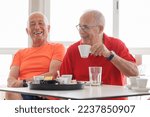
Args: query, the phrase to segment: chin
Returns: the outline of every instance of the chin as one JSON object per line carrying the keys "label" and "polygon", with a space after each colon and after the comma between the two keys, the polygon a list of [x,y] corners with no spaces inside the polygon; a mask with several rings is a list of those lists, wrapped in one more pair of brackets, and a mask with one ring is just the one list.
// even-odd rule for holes
{"label": "chin", "polygon": [[90,44],[90,40],[87,38],[82,38],[82,42],[86,44]]}

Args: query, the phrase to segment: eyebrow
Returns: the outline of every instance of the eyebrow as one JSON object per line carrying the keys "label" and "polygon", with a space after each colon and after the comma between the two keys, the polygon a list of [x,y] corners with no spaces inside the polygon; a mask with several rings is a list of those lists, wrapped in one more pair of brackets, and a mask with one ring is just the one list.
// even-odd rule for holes
{"label": "eyebrow", "polygon": [[42,19],[38,20],[31,20],[28,22],[33,22],[37,21],[40,22],[44,22],[44,20],[40,20]]}

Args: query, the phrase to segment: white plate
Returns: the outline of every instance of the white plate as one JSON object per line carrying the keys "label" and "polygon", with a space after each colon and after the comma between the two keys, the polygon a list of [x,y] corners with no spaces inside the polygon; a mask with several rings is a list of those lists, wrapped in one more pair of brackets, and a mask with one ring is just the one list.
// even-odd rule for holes
{"label": "white plate", "polygon": [[150,88],[144,88],[132,87],[132,90],[140,92],[148,92],[150,89]]}

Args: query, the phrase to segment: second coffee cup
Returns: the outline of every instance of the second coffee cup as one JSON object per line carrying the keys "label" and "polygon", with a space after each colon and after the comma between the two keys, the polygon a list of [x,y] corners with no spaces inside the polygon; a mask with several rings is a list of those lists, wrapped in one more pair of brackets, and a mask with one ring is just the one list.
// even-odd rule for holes
{"label": "second coffee cup", "polygon": [[87,45],[83,44],[84,45],[79,45],[78,47],[81,58],[88,58],[90,51],[91,45]]}

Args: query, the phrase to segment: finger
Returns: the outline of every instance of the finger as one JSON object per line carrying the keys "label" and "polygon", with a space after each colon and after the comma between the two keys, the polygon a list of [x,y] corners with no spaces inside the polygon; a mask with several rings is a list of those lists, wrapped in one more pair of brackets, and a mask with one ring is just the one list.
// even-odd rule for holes
{"label": "finger", "polygon": [[102,48],[99,47],[99,49],[98,47],[94,54],[97,56],[101,56],[102,54]]}
{"label": "finger", "polygon": [[96,44],[92,46],[91,49],[91,53],[94,55],[96,55],[98,50],[99,50],[99,46]]}

